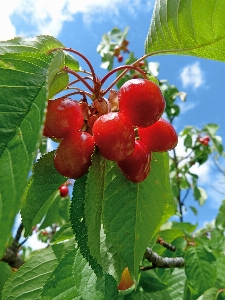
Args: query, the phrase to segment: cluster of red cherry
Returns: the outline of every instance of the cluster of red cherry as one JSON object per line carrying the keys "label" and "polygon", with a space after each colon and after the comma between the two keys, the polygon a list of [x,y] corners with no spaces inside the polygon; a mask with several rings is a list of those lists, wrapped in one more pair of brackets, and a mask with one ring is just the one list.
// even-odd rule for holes
{"label": "cluster of red cherry", "polygon": [[175,130],[171,124],[165,120],[161,118],[165,108],[165,101],[158,86],[154,83],[146,79],[132,79],[123,84],[117,93],[118,101],[119,111],[109,111],[103,114],[94,114],[95,118],[90,132],[83,131],[84,125],[84,117],[82,105],[71,99],[67,98],[60,98],[53,101],[49,99],[44,130],[44,135],[51,138],[57,138],[62,139],[55,153],[54,162],[56,168],[59,173],[70,178],[78,178],[87,172],[91,162],[91,156],[96,145],[104,158],[115,161],[122,172],[131,182],[140,182],[147,178],[150,171],[151,152],[159,152],[171,150],[176,146],[178,139]]}

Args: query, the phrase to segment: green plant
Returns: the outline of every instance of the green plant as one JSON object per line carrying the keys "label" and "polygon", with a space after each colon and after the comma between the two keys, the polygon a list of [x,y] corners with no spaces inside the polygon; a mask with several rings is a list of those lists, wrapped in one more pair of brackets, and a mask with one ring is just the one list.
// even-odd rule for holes
{"label": "green plant", "polygon": [[[179,1],[157,1],[145,46],[145,55],[137,60],[132,52],[128,52],[127,27],[123,32],[116,28],[106,35],[98,48],[102,60],[102,66],[110,71],[101,79],[97,78],[91,63],[78,51],[65,47],[57,40],[48,36],[40,36],[33,39],[19,38],[1,43],[0,94],[0,170],[8,170],[0,174],[1,191],[0,198],[1,207],[0,220],[0,283],[1,299],[6,300],[11,298],[30,299],[109,299],[113,300],[160,299],[225,299],[224,281],[225,205],[223,201],[214,223],[197,230],[195,225],[183,221],[183,208],[188,206],[186,199],[191,190],[199,204],[203,205],[206,198],[204,190],[198,186],[198,176],[191,170],[191,164],[203,165],[211,156],[224,158],[222,139],[217,135],[218,125],[209,123],[202,128],[187,125],[179,135],[184,140],[185,154],[181,156],[174,147],[171,154],[152,152],[151,171],[144,181],[136,183],[129,181],[120,171],[116,162],[105,159],[97,150],[93,152],[93,138],[91,133],[103,117],[109,114],[118,114],[118,103],[117,92],[112,89],[115,85],[119,88],[127,81],[135,77],[147,78],[159,85],[166,102],[165,114],[170,124],[180,115],[179,101],[185,101],[185,95],[167,82],[154,77],[148,58],[156,54],[183,54],[225,61],[224,48],[224,32],[223,1],[215,1],[210,4],[195,0]],[[42,135],[46,107],[49,99],[62,97],[61,92],[79,103],[84,120],[81,131],[64,137],[57,150],[47,152],[46,139]],[[53,157],[59,157],[58,165],[69,168],[68,161],[73,162],[75,169],[90,158],[91,164],[78,172],[80,177],[74,183],[72,197],[61,197],[58,188],[68,179],[56,171]],[[47,247],[31,255],[22,245],[34,228],[38,228],[39,238],[47,243]],[[115,48],[127,52],[127,65],[112,69],[115,52]],[[21,210],[22,221],[14,237],[10,235],[15,215]],[[125,268],[130,272],[130,284],[117,291]],[[87,63],[90,70],[85,72],[71,53]],[[84,134],[91,146],[78,153],[83,144],[81,140]],[[118,77],[103,90],[102,85],[116,72]],[[210,136],[210,143],[206,146],[199,141],[199,136]],[[177,212],[181,222],[167,221]],[[84,85],[83,90],[77,87],[78,82]],[[70,177],[79,176],[65,173]],[[19,242],[21,235],[25,240]],[[71,150],[73,144],[78,147]],[[131,125],[133,135],[135,131]]]}

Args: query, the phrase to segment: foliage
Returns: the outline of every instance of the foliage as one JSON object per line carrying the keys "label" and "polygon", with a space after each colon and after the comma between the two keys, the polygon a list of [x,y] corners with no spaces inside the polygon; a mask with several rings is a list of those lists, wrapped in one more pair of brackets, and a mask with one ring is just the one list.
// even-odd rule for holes
{"label": "foliage", "polygon": [[[47,152],[46,140],[42,135],[47,100],[70,88],[68,70],[73,74],[84,73],[78,62],[58,40],[48,36],[40,36],[33,38],[18,38],[5,42],[0,42],[1,59],[0,64],[0,169],[5,171],[0,173],[0,275],[0,299],[122,299],[126,300],[145,299],[225,299],[224,278],[225,258],[224,254],[225,238],[225,202],[223,202],[213,225],[195,231],[197,226],[183,222],[182,210],[186,203],[187,195],[191,190],[199,204],[203,205],[207,197],[205,192],[198,184],[198,176],[191,171],[194,164],[202,165],[212,156],[218,157],[223,155],[222,139],[216,135],[218,124],[207,124],[201,129],[191,126],[185,127],[179,135],[184,143],[185,155],[180,157],[175,148],[171,153],[153,153],[150,173],[147,179],[140,183],[132,183],[123,176],[114,162],[105,160],[96,149],[92,157],[92,164],[87,174],[76,180],[73,186],[72,197],[61,198],[58,189],[63,183],[70,184],[67,179],[56,172],[53,163],[54,152]],[[127,49],[128,27],[123,32],[116,28],[104,36],[97,50],[102,57],[102,66],[112,72],[117,72],[117,79],[106,91],[116,84],[118,88],[126,81],[131,78],[141,77],[142,71],[160,86],[167,104],[165,114],[171,124],[180,113],[179,101],[186,101],[186,95],[168,82],[158,79],[158,65],[147,61],[147,57],[166,53],[171,54],[191,55],[224,61],[224,30],[223,5],[222,1],[212,1],[209,5],[200,0],[174,1],[166,1],[156,0],[152,21],[145,45],[146,55],[137,60],[132,52]],[[10,234],[15,216],[21,210],[25,237],[38,230],[40,239],[48,244],[47,248],[31,253],[19,245],[20,231],[13,240]],[[117,287],[120,281],[122,272],[127,266],[135,285],[125,291],[118,291]],[[119,68],[112,71],[114,58],[118,56],[116,49],[127,54],[126,64],[135,66],[131,69]],[[181,222],[167,222],[176,210]],[[200,138],[209,136],[210,144],[203,144]],[[15,267],[15,262],[20,263],[20,267]],[[190,207],[196,213],[196,207]]]}

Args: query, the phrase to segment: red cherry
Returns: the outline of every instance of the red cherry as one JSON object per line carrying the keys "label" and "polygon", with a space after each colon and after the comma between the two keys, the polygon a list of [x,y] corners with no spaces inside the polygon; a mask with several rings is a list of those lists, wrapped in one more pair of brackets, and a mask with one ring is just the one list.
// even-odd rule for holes
{"label": "red cherry", "polygon": [[146,146],[148,150],[149,151],[160,152],[167,151],[173,149],[177,145],[178,139],[177,133],[172,125],[164,119],[160,118],[157,122],[150,126],[145,128],[139,128],[138,131],[140,139]]}
{"label": "red cherry", "polygon": [[205,146],[208,146],[210,139],[210,137],[208,136],[204,136],[206,137],[201,137],[198,139],[201,144]]}
{"label": "red cherry", "polygon": [[138,64],[139,69],[140,68],[144,68],[145,66],[145,61],[140,61]]}
{"label": "red cherry", "polygon": [[123,60],[123,56],[122,55],[118,55],[118,59],[117,57],[119,63],[121,63]]}
{"label": "red cherry", "polygon": [[118,92],[119,106],[120,112],[124,113],[126,116],[134,126],[142,127],[146,127],[151,125],[159,119],[163,113],[165,108],[165,101],[159,87],[154,83],[146,79],[138,78],[129,80],[123,84]]}
{"label": "red cherry", "polygon": [[68,186],[64,185],[61,185],[59,189],[60,195],[62,197],[66,197],[68,194],[69,190]]}
{"label": "red cherry", "polygon": [[44,127],[43,135],[48,137],[61,138],[65,137],[69,132],[74,132],[80,130],[83,124],[83,119],[84,119],[82,111],[78,103],[71,99],[63,97],[56,100],[49,100],[47,110],[46,119]]}
{"label": "red cherry", "polygon": [[118,161],[124,159],[133,152],[135,143],[135,136],[134,131],[132,126],[129,122],[124,115],[118,112],[110,112],[110,113],[100,116],[95,122],[93,126],[92,130],[96,145],[97,145],[102,155],[109,160]]}
{"label": "red cherry", "polygon": [[209,136],[205,136],[204,139],[205,141],[209,142],[210,141],[210,137]]}
{"label": "red cherry", "polygon": [[94,150],[94,139],[92,135],[86,132],[78,132],[74,134],[69,136],[68,136],[62,140],[60,144],[55,153],[54,162],[55,167],[58,172],[62,175],[67,177],[76,179],[87,173],[88,169],[91,164],[91,156]]}
{"label": "red cherry", "polygon": [[135,140],[135,148],[131,155],[130,155],[123,160],[117,163],[122,172],[127,178],[129,180],[136,183],[140,182],[146,179],[150,171],[150,168],[151,154],[149,154],[147,149],[145,145],[139,140]]}

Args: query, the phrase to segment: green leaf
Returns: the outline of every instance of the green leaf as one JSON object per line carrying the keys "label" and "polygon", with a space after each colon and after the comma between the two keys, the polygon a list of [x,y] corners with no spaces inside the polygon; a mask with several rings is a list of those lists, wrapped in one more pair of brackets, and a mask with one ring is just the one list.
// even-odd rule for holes
{"label": "green leaf", "polygon": [[154,271],[144,271],[146,272],[142,272],[141,275],[138,288],[144,289],[142,290],[147,293],[151,293],[164,290],[165,289],[169,286],[162,282],[161,282],[159,278]]}
{"label": "green leaf", "polygon": [[75,249],[71,251],[70,251],[62,258],[57,266],[53,272],[52,272],[44,286],[41,293],[41,299],[45,300],[64,299],[71,300],[75,299],[79,299],[81,298],[77,298],[80,294],[77,289],[74,283],[73,270],[74,257],[75,257],[77,250]]}
{"label": "green leaf", "polygon": [[222,142],[222,138],[219,136],[212,136],[212,141],[214,145],[216,152],[217,150],[219,154],[222,155],[224,150],[224,148]]}
{"label": "green leaf", "polygon": [[[55,223],[59,225],[62,225],[63,221],[60,214],[59,213],[59,206],[62,199],[60,195],[57,192],[53,197],[53,198],[49,207],[48,206],[48,210],[45,211],[45,216],[43,221],[42,219],[42,222],[39,228],[40,230],[52,225],[53,224]],[[37,224],[36,221],[35,223]]]}
{"label": "green leaf", "polygon": [[79,71],[80,69],[79,63],[78,62],[70,53],[66,52],[65,53],[65,64],[66,66],[74,71]]}
{"label": "green leaf", "polygon": [[218,299],[217,296],[218,298],[219,290],[217,288],[213,287],[214,288],[211,288],[204,292],[202,296],[201,296],[196,300],[214,300]]}
{"label": "green leaf", "polygon": [[82,297],[82,299],[89,300],[102,300],[109,299],[116,300],[118,294],[116,281],[114,280],[112,276],[106,274],[101,278],[97,278],[97,277],[90,266],[80,252],[81,251],[77,251],[74,262],[73,268],[74,280],[74,284],[79,293]]}
{"label": "green leaf", "polygon": [[195,186],[194,189],[194,196],[197,201],[198,199],[199,204],[202,205],[203,205],[208,197],[207,196],[206,192],[203,188]]}
{"label": "green leaf", "polygon": [[68,74],[64,72],[59,72],[61,73],[56,74],[52,81],[50,86],[49,89],[48,97],[49,99],[53,98],[56,94],[62,91],[67,85],[69,81],[69,76]]}
{"label": "green leaf", "polygon": [[219,125],[215,124],[208,124],[204,126],[203,130],[204,130],[209,133],[210,136],[214,136],[219,128]]}
{"label": "green leaf", "polygon": [[40,299],[40,294],[44,284],[47,280],[56,267],[59,261],[63,245],[54,245],[38,252],[16,272],[10,278],[5,285],[3,291],[3,295],[2,299],[5,300],[17,299],[18,300],[31,300]]}
{"label": "green leaf", "polygon": [[[26,192],[25,199],[25,204],[22,209],[21,213],[25,230],[25,236],[29,235],[33,226],[35,218],[36,218],[39,223],[46,213],[46,209],[48,209],[51,203],[51,199],[55,200],[53,195],[60,185],[66,181],[66,178],[59,174],[56,170],[53,163],[54,151],[52,151],[42,157],[35,163],[30,183]],[[42,209],[48,199],[47,208]],[[52,196],[54,198],[49,198]]]}
{"label": "green leaf", "polygon": [[16,38],[6,41],[1,41],[0,44],[0,54],[9,53],[35,52],[42,53],[46,54],[49,50],[60,47],[64,47],[64,45],[56,39],[53,37],[45,35],[41,36],[37,36],[32,38],[22,38],[20,37]]}
{"label": "green leaf", "polygon": [[209,245],[211,249],[216,250],[222,253],[225,246],[225,241],[224,232],[216,228],[215,228],[211,230],[211,237],[209,241]]}
{"label": "green leaf", "polygon": [[224,254],[218,254],[217,257],[217,276],[216,280],[215,285],[217,288],[220,288],[225,286],[225,278],[224,274],[225,262],[225,258]]}
{"label": "green leaf", "polygon": [[189,247],[186,252],[185,257],[185,269],[186,275],[192,288],[196,290],[200,294],[206,290],[214,286],[216,278],[216,259],[214,255],[210,252],[200,246],[194,247]]}
{"label": "green leaf", "polygon": [[9,278],[12,274],[12,270],[10,266],[6,262],[0,261],[0,275],[1,273],[0,282],[0,299],[2,299],[2,291],[5,283]]}
{"label": "green leaf", "polygon": [[87,178],[85,190],[85,220],[87,231],[88,240],[88,244],[90,251],[91,255],[97,259],[97,261],[101,261],[100,246],[101,217],[102,211],[103,200],[104,176],[104,168],[105,160],[100,153],[95,152],[92,157],[92,165],[89,169],[89,172]]}
{"label": "green leaf", "polygon": [[[2,255],[6,240],[11,230],[15,216],[18,212],[20,208],[21,197],[27,184],[28,176],[40,141],[41,133],[41,129],[43,122],[47,91],[46,84],[51,73],[49,69],[54,58],[53,56],[47,56],[38,52],[26,53],[6,53],[1,55],[0,80],[0,105],[1,109],[0,120],[0,169],[5,171],[0,173],[0,184],[1,188],[0,193],[1,210],[0,211],[0,235],[1,239],[0,248],[0,256]],[[5,47],[1,48],[2,52],[13,51],[4,41]],[[16,52],[16,46],[14,45],[14,49]]]}
{"label": "green leaf", "polygon": [[98,276],[102,276],[102,268],[97,262],[96,258],[91,255],[90,250],[88,244],[88,233],[86,225],[85,214],[85,188],[87,177],[87,173],[80,178],[75,181],[74,186],[73,193],[70,210],[70,217],[71,225],[77,241],[80,251],[84,257],[89,263],[92,268]]}
{"label": "green leaf", "polygon": [[73,231],[71,227],[71,224],[69,223],[62,225],[61,227],[53,236],[51,240],[51,243],[56,244],[66,240],[70,239],[74,237]]}
{"label": "green leaf", "polygon": [[215,221],[216,227],[220,229],[220,230],[224,230],[225,228],[225,200],[223,200],[221,205],[219,209],[219,213],[218,214]]}
{"label": "green leaf", "polygon": [[192,146],[192,136],[189,134],[187,134],[184,140],[184,146],[187,148],[191,148]]}
{"label": "green leaf", "polygon": [[108,240],[126,263],[132,275],[137,278],[139,264],[147,247],[149,242],[161,224],[165,222],[174,212],[175,208],[168,175],[168,153],[154,153],[153,155],[150,174],[146,180],[138,184],[132,183],[126,179],[116,165],[112,162],[106,160],[105,171],[103,215],[103,226]]}
{"label": "green leaf", "polygon": [[160,0],[156,0],[151,24],[145,45],[145,52],[155,54],[172,54],[189,55],[222,61],[225,61],[225,55],[224,51],[225,43],[225,21],[223,13],[224,4],[223,0],[215,0],[205,3],[205,0],[166,1]]}
{"label": "green leaf", "polygon": [[185,233],[188,232],[186,233],[191,233],[196,229],[197,225],[198,224],[194,225],[190,223],[185,222],[179,223],[181,222],[173,222],[172,227],[172,228],[176,228],[181,230]]}
{"label": "green leaf", "polygon": [[184,269],[175,269],[171,275],[170,279],[167,282],[168,286],[169,284],[168,291],[171,297],[171,299],[176,300],[178,300],[183,299],[185,286],[186,278],[185,272]]}
{"label": "green leaf", "polygon": [[189,206],[192,211],[196,217],[198,214],[198,212],[196,208],[192,206]]}

